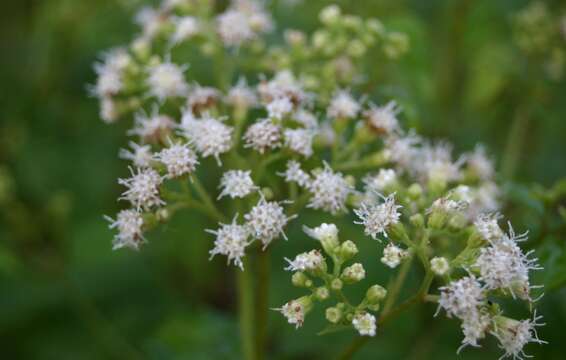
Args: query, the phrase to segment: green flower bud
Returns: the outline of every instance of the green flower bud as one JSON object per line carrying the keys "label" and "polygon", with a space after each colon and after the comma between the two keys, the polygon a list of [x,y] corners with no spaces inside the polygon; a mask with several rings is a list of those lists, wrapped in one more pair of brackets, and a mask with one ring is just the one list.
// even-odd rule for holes
{"label": "green flower bud", "polygon": [[448,273],[450,269],[450,265],[447,259],[443,257],[436,257],[432,259],[431,259],[430,263],[432,272],[437,275],[442,276]]}
{"label": "green flower bud", "polygon": [[338,249],[338,254],[343,262],[351,259],[353,257],[358,253],[358,249],[354,242],[350,240],[347,240],[341,244],[339,250]]}
{"label": "green flower bud", "polygon": [[313,284],[312,280],[310,280],[308,276],[302,272],[298,271],[299,272],[295,272],[292,276],[292,284],[295,286],[308,288],[312,286]]}
{"label": "green flower bud", "polygon": [[418,228],[423,228],[424,226],[424,218],[422,214],[415,214],[411,216],[410,219],[412,225]]}
{"label": "green flower bud", "polygon": [[387,295],[387,290],[383,287],[377,284],[372,286],[367,290],[366,295],[366,299],[368,303],[373,304],[377,303],[383,300]]}
{"label": "green flower bud", "polygon": [[335,278],[337,279],[332,280],[331,284],[331,288],[336,291],[337,291],[341,290],[343,286],[343,282],[339,279]]}
{"label": "green flower bud", "polygon": [[421,186],[419,184],[415,183],[411,185],[410,185],[408,189],[408,194],[411,199],[415,200],[419,199],[422,195],[423,194],[423,190]]}
{"label": "green flower bud", "polygon": [[265,187],[261,189],[261,192],[266,200],[270,200],[273,199],[274,195],[274,194],[271,188]]}
{"label": "green flower bud", "polygon": [[329,298],[330,295],[328,289],[325,287],[320,287],[316,289],[315,294],[316,299],[320,301],[323,301]]}
{"label": "green flower bud", "polygon": [[339,323],[343,316],[343,313],[341,309],[337,307],[330,307],[325,310],[326,319],[331,323],[335,324]]}

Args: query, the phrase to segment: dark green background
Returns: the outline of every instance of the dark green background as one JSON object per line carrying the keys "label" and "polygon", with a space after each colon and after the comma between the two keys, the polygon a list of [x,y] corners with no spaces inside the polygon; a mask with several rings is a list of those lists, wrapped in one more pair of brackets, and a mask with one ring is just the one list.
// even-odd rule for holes
{"label": "dark green background", "polygon": [[[111,251],[111,233],[101,215],[116,213],[120,207],[116,200],[121,190],[115,180],[127,174],[126,164],[117,158],[118,149],[126,144],[127,121],[109,127],[98,119],[97,100],[87,97],[86,84],[95,82],[92,64],[101,50],[128,42],[136,29],[130,22],[136,1],[24,0],[3,3],[0,17],[0,305],[0,359],[233,359],[239,357],[238,328],[235,316],[234,275],[221,258],[207,261],[212,238],[199,230],[215,226],[196,213],[181,213],[171,223],[149,234],[150,243],[141,252]],[[369,0],[339,2],[346,11],[365,16],[376,16],[393,29],[409,33],[412,51],[394,69],[395,85],[378,89],[381,95],[397,98],[404,108],[403,121],[427,136],[452,140],[458,151],[470,150],[478,140],[486,144],[501,168],[512,124],[518,113],[525,113],[529,120],[519,146],[519,163],[513,185],[507,185],[512,198],[508,210],[518,231],[533,227],[535,235],[542,233],[530,213],[540,214],[540,204],[527,195],[535,182],[548,186],[566,175],[566,85],[548,81],[512,44],[511,13],[525,6],[526,1]],[[431,317],[435,309],[431,306],[404,315],[383,329],[359,354],[359,359],[454,359],[461,339],[457,321]],[[328,358],[353,338],[353,331],[319,337],[314,334],[324,326],[322,309],[317,309],[298,332],[274,312],[270,319],[270,349],[276,359],[304,359]],[[283,273],[284,259],[314,246],[300,231],[301,224],[316,225],[322,218],[312,213],[289,226],[289,243],[279,242],[274,246],[270,304],[273,308],[302,293],[290,286],[289,273]],[[566,321],[566,292],[556,285],[538,305],[548,324],[539,333],[550,345],[532,345],[526,350],[541,359],[563,359]],[[293,28],[314,29],[323,1],[306,0],[294,10],[279,4],[275,21]],[[563,230],[546,236],[546,244],[539,251],[544,261],[556,263],[559,280],[566,274]],[[360,240],[368,270],[374,280],[384,284],[391,274],[379,264],[377,243]],[[466,349],[460,359],[496,359],[499,353],[492,338],[480,350]],[[344,237],[362,239],[359,227],[344,228]],[[534,99],[528,89],[536,82],[542,91]],[[548,282],[550,275],[538,274],[537,282]],[[415,283],[420,275],[416,273],[411,275]],[[379,62],[371,71],[380,72]],[[516,313],[526,316],[521,307]]]}

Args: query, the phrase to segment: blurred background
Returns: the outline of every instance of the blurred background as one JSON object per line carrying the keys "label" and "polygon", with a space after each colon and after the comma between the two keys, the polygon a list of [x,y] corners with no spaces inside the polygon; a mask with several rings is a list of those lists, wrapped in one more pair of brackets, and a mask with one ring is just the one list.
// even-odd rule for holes
{"label": "blurred background", "polygon": [[[166,226],[149,234],[150,243],[141,252],[111,251],[112,235],[101,215],[117,213],[120,188],[115,180],[126,175],[126,164],[116,156],[126,142],[127,121],[111,126],[99,121],[97,100],[89,97],[85,86],[96,81],[92,65],[101,51],[129,41],[136,30],[131,21],[140,0],[21,0],[4,3],[0,18],[0,351],[1,359],[236,359],[240,357],[233,268],[227,269],[222,259],[207,260],[212,238],[194,230],[214,226],[198,214],[182,213]],[[536,282],[546,284],[546,294],[538,306],[547,323],[538,333],[549,345],[529,345],[527,351],[538,359],[564,359],[563,343],[566,320],[566,230],[564,226],[566,178],[566,8],[557,1],[543,2],[546,13],[524,0],[398,0],[371,0],[363,1],[337,1],[347,13],[377,17],[392,29],[407,32],[412,48],[394,69],[395,86],[382,89],[382,93],[397,98],[404,108],[402,119],[425,135],[454,142],[457,151],[471,150],[477,142],[483,142],[496,161],[508,200],[505,212],[520,233],[530,228],[531,240],[524,246],[535,249],[547,271],[535,275]],[[385,329],[358,354],[358,359],[454,359],[461,339],[457,321],[431,317],[433,306],[405,314]],[[353,338],[353,332],[316,336],[323,325],[323,314],[311,314],[304,327],[296,331],[275,312],[270,317],[270,349],[275,359],[306,359],[329,358]],[[297,222],[288,231],[290,242],[273,247],[270,307],[277,307],[301,292],[291,287],[289,274],[281,272],[283,258],[310,249]],[[276,23],[307,30],[316,27],[318,11],[329,2],[316,0],[271,1]],[[458,359],[496,359],[499,355],[495,341],[489,339],[482,350],[466,349]],[[368,270],[379,281],[386,282],[390,275],[376,261],[374,244],[366,241]],[[344,229],[345,237],[361,236],[358,228]],[[320,220],[312,213],[303,222],[313,226]],[[519,18],[526,7],[532,12]]]}

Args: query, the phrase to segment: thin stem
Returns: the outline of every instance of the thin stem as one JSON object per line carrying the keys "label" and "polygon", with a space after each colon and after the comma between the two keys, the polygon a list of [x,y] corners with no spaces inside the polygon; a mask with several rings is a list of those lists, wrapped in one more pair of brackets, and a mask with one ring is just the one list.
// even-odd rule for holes
{"label": "thin stem", "polygon": [[244,264],[244,271],[237,270],[237,278],[239,307],[240,331],[241,343],[244,359],[249,360],[257,360],[256,350],[254,344],[254,310],[253,293],[252,274],[249,268],[249,264],[245,256],[242,260]]}
{"label": "thin stem", "polygon": [[397,276],[393,282],[388,288],[388,296],[383,309],[382,313],[387,313],[391,308],[394,304],[405,281],[412,264],[412,257],[404,262]]}
{"label": "thin stem", "polygon": [[269,249],[263,250],[259,249],[257,257],[257,284],[255,313],[256,325],[256,355],[258,360],[261,360],[265,358],[266,343],[268,332],[269,293],[270,273],[270,253]]}
{"label": "thin stem", "polygon": [[365,345],[370,338],[371,337],[365,336],[359,336],[354,339],[346,349],[339,355],[337,359],[342,360],[346,360],[351,359],[354,354],[364,345]]}
{"label": "thin stem", "polygon": [[223,214],[217,209],[208,193],[201,183],[196,175],[193,179],[192,183],[197,193],[202,201],[202,205],[208,213],[219,221],[225,221],[226,219],[225,215]]}

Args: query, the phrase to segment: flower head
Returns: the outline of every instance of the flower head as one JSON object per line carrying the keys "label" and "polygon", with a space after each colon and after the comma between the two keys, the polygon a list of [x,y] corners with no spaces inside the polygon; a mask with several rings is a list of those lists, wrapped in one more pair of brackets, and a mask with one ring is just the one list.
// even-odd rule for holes
{"label": "flower head", "polygon": [[408,251],[402,249],[390,242],[383,250],[383,256],[380,261],[387,266],[391,268],[396,268],[401,262],[404,258],[408,256]]}
{"label": "flower head", "polygon": [[298,328],[302,326],[304,322],[305,317],[312,307],[312,302],[309,298],[305,296],[296,300],[292,300],[283,305],[281,308],[275,309],[283,314],[287,319],[289,324],[294,324]]}
{"label": "flower head", "polygon": [[235,216],[231,224],[221,224],[221,227],[217,230],[205,230],[208,232],[216,236],[214,247],[210,252],[211,258],[218,254],[227,256],[227,263],[233,262],[237,266],[244,270],[242,258],[245,254],[245,249],[251,243],[248,241],[249,235],[249,231],[247,227],[242,225],[238,225],[236,222],[237,215]]}
{"label": "flower head", "polygon": [[377,235],[381,233],[386,237],[388,236],[386,231],[389,226],[398,223],[401,214],[397,211],[402,207],[395,203],[394,194],[391,194],[386,197],[381,196],[384,202],[380,204],[370,204],[364,201],[360,206],[360,208],[354,210],[355,214],[362,220],[354,223],[364,225],[365,229],[365,234],[370,236],[375,239],[377,239]]}
{"label": "flower head", "polygon": [[194,172],[199,163],[196,155],[192,149],[186,144],[170,142],[169,147],[165,148],[154,156],[156,160],[164,164],[168,171],[167,177],[172,178],[176,178],[186,174],[190,174]]}
{"label": "flower head", "polygon": [[442,308],[446,311],[448,316],[455,316],[461,319],[465,319],[471,316],[475,316],[485,301],[485,292],[478,280],[473,276],[473,274],[456,281],[453,281],[446,286],[440,288],[441,292],[439,303],[439,308]]}
{"label": "flower head", "polygon": [[244,140],[246,141],[245,147],[250,147],[262,154],[268,150],[277,148],[281,146],[281,135],[282,130],[280,126],[268,119],[264,119],[255,123],[248,128],[244,136]]}
{"label": "flower head", "polygon": [[248,195],[259,188],[256,185],[255,186],[251,177],[251,171],[237,170],[229,170],[224,173],[220,181],[220,187],[222,190],[217,199],[219,199],[225,196],[228,196],[233,199],[236,198],[242,198]]}
{"label": "flower head", "polygon": [[534,318],[525,320],[519,321],[501,316],[496,317],[494,320],[495,325],[492,334],[498,339],[500,348],[502,348],[505,352],[502,358],[510,357],[521,360],[522,359],[530,357],[524,353],[524,347],[530,342],[541,344],[547,343],[544,341],[539,339],[536,331],[536,327],[545,325],[542,323],[537,322],[543,317],[537,316],[535,312]]}
{"label": "flower head", "polygon": [[190,112],[186,112],[183,116],[182,125],[183,133],[191,142],[199,153],[204,157],[214,156],[219,166],[221,166],[220,155],[229,151],[232,146],[232,136],[233,128],[225,124],[221,121],[207,115],[203,118],[197,119]]}
{"label": "flower head", "polygon": [[312,271],[320,268],[325,260],[320,251],[316,250],[311,250],[313,251],[303,253],[296,256],[294,260],[290,260],[285,258],[289,265],[285,270],[294,271]]}
{"label": "flower head", "polygon": [[308,158],[313,154],[312,142],[315,134],[314,130],[306,129],[300,129],[285,129],[284,134],[285,146],[297,153],[298,153]]}
{"label": "flower head", "polygon": [[302,170],[301,165],[298,161],[293,160],[289,160],[286,165],[286,171],[279,174],[279,175],[284,177],[286,182],[295,182],[302,187],[306,187],[310,186],[311,180],[309,174]]}
{"label": "flower head", "polygon": [[327,110],[327,114],[329,118],[334,119],[350,119],[355,118],[360,110],[360,105],[352,96],[349,91],[344,90],[340,90],[335,94],[330,103]]}
{"label": "flower head", "polygon": [[265,248],[275,239],[280,236],[287,238],[284,232],[284,228],[287,224],[290,218],[285,215],[283,207],[278,202],[267,202],[263,196],[262,197],[259,202],[252,208],[250,212],[245,215],[245,219],[254,237],[263,243],[263,248]]}
{"label": "flower head", "polygon": [[127,189],[120,198],[129,201],[132,205],[138,209],[142,208],[148,211],[151,207],[164,205],[166,203],[159,197],[159,188],[163,179],[156,171],[150,168],[143,169],[139,169],[139,167],[135,173],[130,167],[131,177],[126,179],[119,179],[118,183],[127,187]]}
{"label": "flower head", "polygon": [[123,210],[119,212],[115,220],[109,217],[105,217],[110,223],[110,229],[118,228],[118,234],[115,235],[113,242],[113,250],[119,249],[124,247],[128,247],[135,250],[138,250],[140,245],[145,241],[142,228],[144,223],[142,215],[136,210],[128,209],[130,210]]}
{"label": "flower head", "polygon": [[400,132],[400,128],[399,123],[396,116],[400,112],[395,101],[390,101],[384,106],[379,107],[372,104],[369,110],[365,111],[364,114],[370,128],[380,134],[389,134],[396,133]]}
{"label": "flower head", "polygon": [[159,114],[156,107],[155,107],[150,116],[142,112],[135,114],[134,127],[127,133],[130,135],[138,135],[142,141],[156,143],[154,142],[164,141],[171,132],[175,125],[174,121],[168,116]]}
{"label": "flower head", "polygon": [[155,97],[160,101],[163,101],[168,98],[175,97],[180,97],[186,95],[188,87],[183,74],[187,67],[177,65],[169,61],[167,61],[153,66],[149,68],[149,75],[147,81],[150,94]]}
{"label": "flower head", "polygon": [[372,337],[375,336],[377,328],[375,316],[368,313],[361,313],[363,314],[358,314],[353,318],[352,323],[354,327],[359,333],[362,336],[368,336]]}
{"label": "flower head", "polygon": [[312,195],[311,200],[307,206],[316,209],[320,209],[331,213],[336,214],[345,210],[347,197],[353,192],[353,188],[341,173],[333,171],[327,163],[324,164],[324,169],[315,174],[313,179],[310,184],[309,189]]}
{"label": "flower head", "polygon": [[153,155],[151,151],[151,146],[147,145],[140,145],[134,142],[129,142],[130,148],[133,150],[121,149],[119,153],[119,157],[123,159],[130,160],[137,167],[142,168],[146,167],[150,167],[153,160]]}

